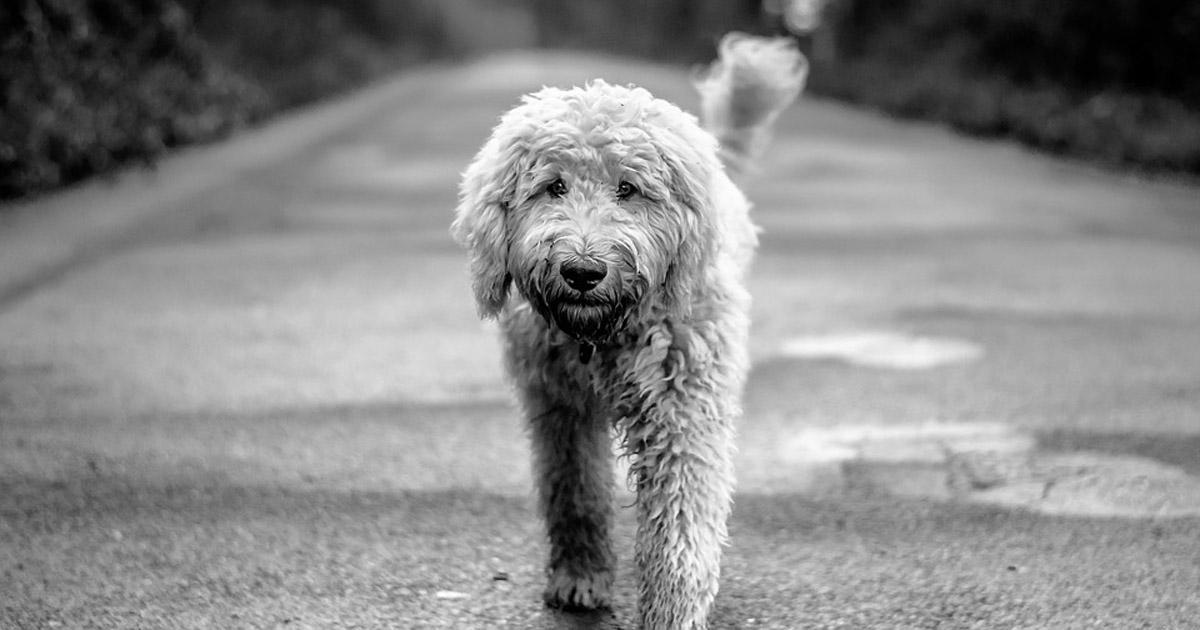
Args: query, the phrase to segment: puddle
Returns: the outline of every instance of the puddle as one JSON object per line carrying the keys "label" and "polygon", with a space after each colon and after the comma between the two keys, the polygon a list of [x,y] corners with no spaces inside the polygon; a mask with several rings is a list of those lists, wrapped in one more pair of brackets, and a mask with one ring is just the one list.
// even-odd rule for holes
{"label": "puddle", "polygon": [[786,340],[782,345],[781,354],[786,357],[813,360],[840,360],[848,363],[870,367],[903,370],[917,370],[977,360],[984,354],[979,345],[963,340],[914,336],[891,332],[862,331],[797,337]]}

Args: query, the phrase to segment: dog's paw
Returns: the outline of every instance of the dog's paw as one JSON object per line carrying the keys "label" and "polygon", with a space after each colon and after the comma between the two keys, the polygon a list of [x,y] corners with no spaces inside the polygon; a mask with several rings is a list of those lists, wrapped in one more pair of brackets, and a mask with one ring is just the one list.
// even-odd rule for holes
{"label": "dog's paw", "polygon": [[572,574],[562,569],[556,569],[551,573],[543,598],[547,606],[566,611],[583,611],[609,608],[611,604],[611,590],[613,582],[612,572],[600,572],[581,576]]}

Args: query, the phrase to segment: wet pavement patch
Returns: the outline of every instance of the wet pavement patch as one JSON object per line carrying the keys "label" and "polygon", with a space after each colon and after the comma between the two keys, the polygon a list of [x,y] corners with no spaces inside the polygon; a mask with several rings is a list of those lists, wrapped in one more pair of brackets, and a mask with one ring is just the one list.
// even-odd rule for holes
{"label": "wet pavement patch", "polygon": [[977,360],[983,355],[983,348],[969,341],[954,339],[913,336],[900,333],[881,331],[858,331],[850,332],[794,337],[786,340],[782,345],[781,354],[789,358],[816,360],[838,360],[857,365],[879,368],[906,370],[917,370]]}
{"label": "wet pavement patch", "polygon": [[893,496],[1000,505],[1049,514],[1103,517],[1168,518],[1200,515],[1200,478],[1178,467],[1146,457],[1095,452],[1058,452],[1037,450],[1033,436],[1003,423],[940,423],[894,426],[865,425],[807,429],[798,433],[782,447],[793,468],[807,468],[823,474],[806,473],[808,491],[863,492]]}

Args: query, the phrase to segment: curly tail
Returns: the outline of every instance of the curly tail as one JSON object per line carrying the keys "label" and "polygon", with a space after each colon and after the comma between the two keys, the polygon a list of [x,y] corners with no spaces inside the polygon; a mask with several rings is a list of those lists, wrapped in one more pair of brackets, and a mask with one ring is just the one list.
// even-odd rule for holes
{"label": "curly tail", "polygon": [[719,45],[718,58],[708,68],[699,70],[693,82],[701,97],[701,117],[704,127],[716,136],[721,145],[721,158],[727,168],[735,172],[745,172],[761,154],[769,139],[772,124],[781,112],[794,101],[802,89],[808,72],[808,62],[791,39],[758,37],[736,32],[725,34]]}

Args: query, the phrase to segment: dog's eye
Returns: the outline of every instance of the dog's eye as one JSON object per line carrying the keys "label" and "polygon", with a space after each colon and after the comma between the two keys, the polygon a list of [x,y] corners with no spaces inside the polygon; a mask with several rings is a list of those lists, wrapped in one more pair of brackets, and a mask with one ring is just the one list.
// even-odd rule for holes
{"label": "dog's eye", "polygon": [[556,179],[547,186],[546,191],[553,197],[561,197],[567,193],[567,188],[564,182],[560,179]]}
{"label": "dog's eye", "polygon": [[638,192],[637,187],[630,183],[622,181],[618,186],[616,193],[618,199],[625,199]]}

